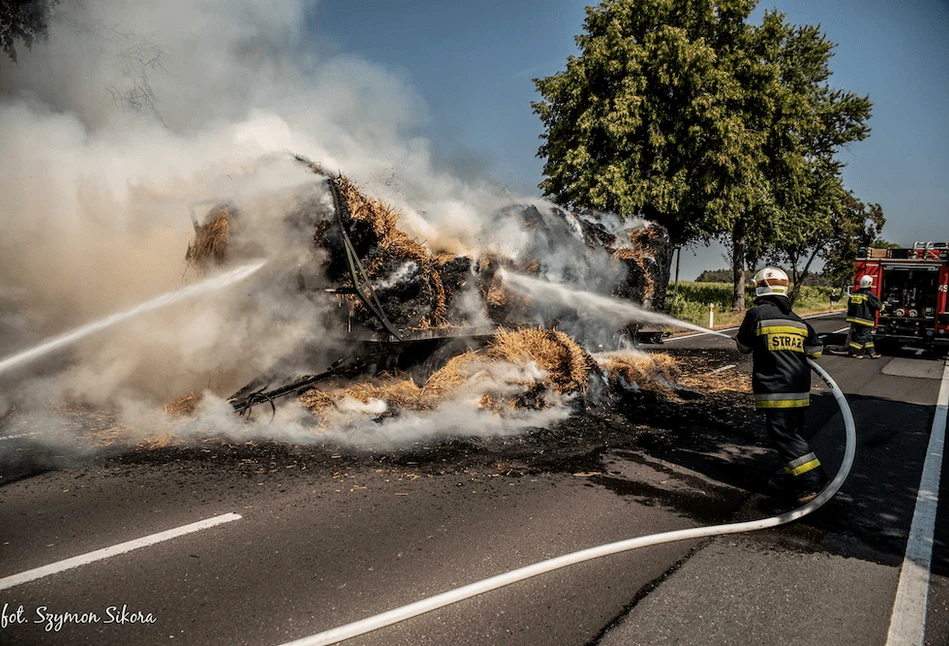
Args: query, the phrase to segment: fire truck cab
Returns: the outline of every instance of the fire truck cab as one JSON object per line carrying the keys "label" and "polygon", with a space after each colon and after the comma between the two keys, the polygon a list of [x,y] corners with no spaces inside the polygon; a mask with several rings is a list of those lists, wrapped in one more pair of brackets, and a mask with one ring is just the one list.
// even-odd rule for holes
{"label": "fire truck cab", "polygon": [[949,305],[946,300],[949,287],[949,242],[916,242],[912,248],[879,249],[875,248],[860,248],[858,255],[853,290],[858,289],[860,278],[867,274],[873,278],[872,290],[885,305],[885,310],[877,315],[876,343],[883,345],[903,344],[918,347],[949,348]]}

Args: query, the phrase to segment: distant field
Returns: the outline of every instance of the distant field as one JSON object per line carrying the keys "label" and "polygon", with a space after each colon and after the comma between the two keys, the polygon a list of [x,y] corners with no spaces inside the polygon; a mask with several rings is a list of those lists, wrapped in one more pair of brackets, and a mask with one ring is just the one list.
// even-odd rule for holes
{"label": "distant field", "polygon": [[[667,305],[672,316],[702,326],[708,326],[710,303],[715,305],[714,327],[729,327],[739,325],[744,315],[743,311],[736,313],[731,311],[732,294],[733,288],[731,284],[680,281],[677,285],[670,285]],[[823,312],[831,309],[829,296],[831,291],[830,287],[803,287],[795,302],[794,311],[799,314]],[[754,287],[746,287],[746,303],[749,308],[754,300]],[[842,305],[838,302],[833,309],[843,309],[846,303]]]}

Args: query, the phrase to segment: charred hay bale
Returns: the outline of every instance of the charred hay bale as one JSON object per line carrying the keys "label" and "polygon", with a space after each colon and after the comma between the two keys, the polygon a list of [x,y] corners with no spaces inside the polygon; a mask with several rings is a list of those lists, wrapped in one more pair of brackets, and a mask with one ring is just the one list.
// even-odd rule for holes
{"label": "charred hay bale", "polygon": [[423,387],[423,399],[429,402],[434,402],[446,399],[460,386],[466,383],[479,368],[480,353],[470,350],[464,353],[451,358],[444,366],[430,376]]}
{"label": "charred hay bale", "polygon": [[325,420],[327,414],[335,405],[338,399],[333,392],[319,388],[315,388],[301,393],[298,397],[298,401],[312,414]]}
{"label": "charred hay bale", "polygon": [[[640,301],[644,304],[660,309],[664,306],[666,286],[669,280],[669,269],[673,252],[668,233],[664,227],[653,224],[647,226],[628,229],[625,236],[628,243],[617,250],[613,255],[620,254],[620,260],[626,263],[632,276],[643,276],[642,289],[643,295]],[[636,285],[627,285],[627,289],[636,290]]]}
{"label": "charred hay bale", "polygon": [[[478,408],[500,415],[513,409],[542,409],[548,407],[551,391],[560,395],[583,394],[592,376],[598,370],[595,360],[562,331],[535,328],[521,331],[499,331],[487,352],[470,350],[451,359],[420,387],[411,379],[403,375],[391,375],[354,382],[344,386],[311,390],[299,395],[302,405],[325,424],[334,419],[334,414],[343,412],[345,399],[351,399],[366,404],[375,401],[384,402],[384,417],[410,412],[432,411],[451,398],[462,388],[465,398],[478,397]],[[543,376],[532,369],[523,370],[532,365],[543,370]],[[379,416],[381,409],[362,414]]]}
{"label": "charred hay bale", "polygon": [[523,230],[531,232],[510,259],[514,268],[519,271],[535,274],[542,274],[553,268],[561,280],[580,280],[587,265],[588,255],[591,249],[584,237],[578,216],[558,208],[552,208],[543,212],[534,205],[514,205],[502,209],[495,214],[496,220],[513,219],[518,222]]}
{"label": "charred hay bale", "polygon": [[508,361],[513,363],[524,364],[533,361],[547,373],[544,379],[545,383],[562,394],[585,391],[591,374],[591,367],[596,365],[592,357],[575,342],[571,337],[562,331],[539,328],[532,328],[518,331],[499,330],[487,353],[489,357]]}
{"label": "charred hay bale", "polygon": [[654,291],[654,282],[651,276],[646,259],[641,249],[624,247],[613,251],[612,260],[624,267],[625,273],[622,280],[613,287],[613,294],[618,297],[630,299],[645,304]]}
{"label": "charred hay bale", "polygon": [[387,406],[387,413],[394,414],[404,411],[415,411],[425,409],[429,407],[422,397],[422,390],[410,379],[403,376],[389,376],[379,379],[374,379],[367,382],[356,383],[343,391],[343,397],[348,397],[366,403],[373,399],[385,402]]}
{"label": "charred hay bale", "polygon": [[613,249],[616,245],[616,240],[617,236],[609,231],[603,224],[590,217],[577,217],[584,239],[589,245],[602,247],[606,249]]}
{"label": "charred hay bale", "polygon": [[185,259],[189,266],[203,273],[211,264],[221,264],[227,260],[233,223],[232,208],[221,205],[213,207],[206,216],[203,223],[197,227],[195,238],[188,246]]}
{"label": "charred hay bale", "polygon": [[[446,324],[446,295],[436,260],[424,245],[412,239],[398,227],[399,212],[383,201],[364,196],[348,178],[338,175],[331,179],[335,184],[342,200],[340,216],[355,253],[362,261],[367,275],[387,317],[398,327],[410,329],[423,329]],[[325,274],[333,283],[342,284],[350,283],[349,268],[342,236],[334,222],[326,220],[318,223],[314,229],[314,243],[327,251],[324,267]],[[354,303],[354,314],[359,322],[376,329],[382,327],[359,301]]]}
{"label": "charred hay bale", "polygon": [[457,256],[450,254],[439,254],[434,257],[435,270],[439,277],[444,293],[445,317],[449,323],[462,322],[468,314],[455,307],[455,297],[461,290],[467,286],[468,281],[472,274],[473,263],[471,258],[464,256]]}
{"label": "charred hay bale", "polygon": [[382,415],[387,417],[397,415],[403,412],[426,410],[432,406],[422,397],[422,390],[411,379],[398,375],[386,375],[381,377],[350,383],[349,385],[326,389],[312,389],[301,394],[298,398],[299,402],[312,414],[325,423],[329,420],[332,412],[347,398],[366,404],[373,400],[385,403],[385,411]]}
{"label": "charred hay bale", "polygon": [[163,409],[166,415],[173,417],[180,416],[191,416],[195,411],[202,398],[201,395],[196,395],[193,391],[187,395],[174,401],[164,405]]}
{"label": "charred hay bale", "polygon": [[[614,295],[642,302],[653,299],[659,275],[653,247],[654,241],[660,238],[661,227],[651,226],[619,229],[622,225],[620,220],[606,215],[574,213],[555,207],[548,207],[542,210],[534,206],[509,206],[498,212],[497,217],[515,218],[524,229],[531,232],[527,243],[520,249],[510,265],[518,271],[536,274],[542,277],[549,274],[554,275],[561,282],[587,283],[592,279],[597,282],[611,274],[617,277],[611,288]],[[505,323],[511,320],[509,313],[499,306],[508,300],[498,285],[489,282],[484,292],[493,301],[488,307],[494,312],[493,319]]]}
{"label": "charred hay bale", "polygon": [[634,391],[656,392],[672,390],[680,373],[678,362],[670,355],[661,353],[617,352],[601,358],[599,364],[606,371],[611,388],[615,395]]}
{"label": "charred hay bale", "polygon": [[516,323],[524,320],[531,304],[529,299],[508,289],[505,285],[501,273],[502,268],[516,269],[512,260],[485,253],[479,258],[477,266],[477,277],[479,290],[484,307],[485,313],[492,322],[499,325],[510,323]]}

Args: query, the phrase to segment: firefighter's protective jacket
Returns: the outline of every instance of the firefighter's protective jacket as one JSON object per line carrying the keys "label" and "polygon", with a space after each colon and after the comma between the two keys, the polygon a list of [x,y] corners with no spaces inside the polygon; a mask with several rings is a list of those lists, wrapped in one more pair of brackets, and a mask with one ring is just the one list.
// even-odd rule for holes
{"label": "firefighter's protective jacket", "polygon": [[763,409],[808,407],[811,379],[807,358],[820,358],[823,347],[812,327],[791,311],[790,302],[784,296],[767,296],[757,299],[757,306],[747,312],[735,339],[741,352],[753,352],[753,379],[752,384],[757,408]]}
{"label": "firefighter's protective jacket", "polygon": [[884,305],[869,287],[859,289],[853,292],[850,296],[848,303],[847,322],[873,327],[876,325],[875,312],[884,310]]}

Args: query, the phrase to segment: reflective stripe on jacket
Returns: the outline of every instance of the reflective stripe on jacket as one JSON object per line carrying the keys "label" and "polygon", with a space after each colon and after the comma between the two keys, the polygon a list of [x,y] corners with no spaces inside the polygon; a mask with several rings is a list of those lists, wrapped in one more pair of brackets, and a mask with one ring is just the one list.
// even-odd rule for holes
{"label": "reflective stripe on jacket", "polygon": [[754,365],[752,385],[757,408],[762,409],[808,407],[811,378],[807,358],[820,358],[823,347],[812,327],[791,311],[789,303],[785,298],[776,296],[759,299],[760,304],[747,312],[736,337],[739,348],[746,352],[752,352]]}
{"label": "reflective stripe on jacket", "polygon": [[861,288],[851,294],[848,301],[847,322],[865,326],[876,327],[876,322],[875,312],[886,309],[883,304],[870,288]]}

